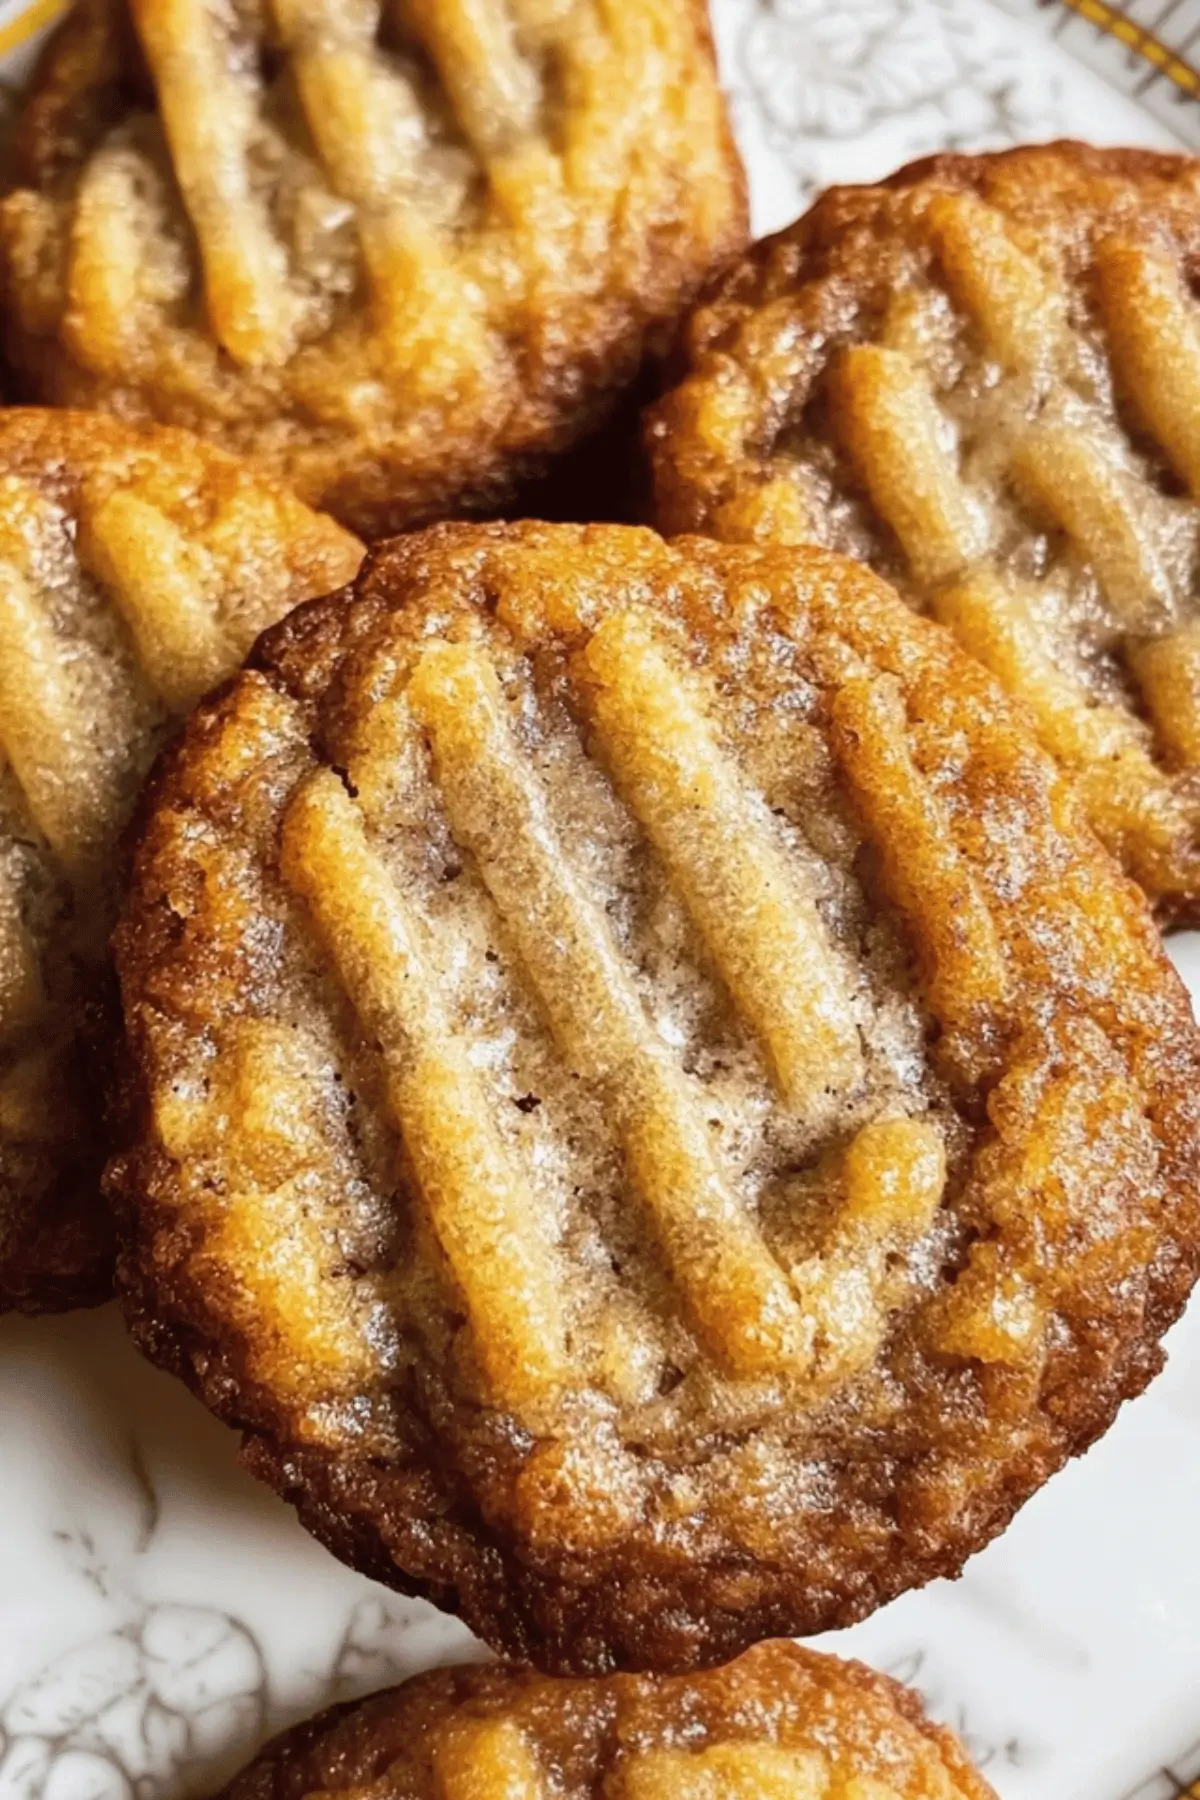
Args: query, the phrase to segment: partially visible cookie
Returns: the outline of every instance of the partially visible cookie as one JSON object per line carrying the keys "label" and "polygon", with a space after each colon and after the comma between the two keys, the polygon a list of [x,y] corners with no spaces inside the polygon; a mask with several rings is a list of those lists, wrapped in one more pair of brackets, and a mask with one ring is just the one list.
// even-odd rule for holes
{"label": "partially visible cookie", "polygon": [[120,1280],[137,1340],[247,1434],[245,1457],[340,1557],[455,1611],[496,1646],[555,1670],[673,1669],[721,1660],[760,1638],[843,1625],[903,1589],[957,1568],[1151,1376],[1200,1257],[1200,1049],[1186,998],[1140,896],[1085,829],[1060,778],[990,676],[861,567],[814,550],[736,548],[635,530],[531,525],[441,528],[376,547],[351,592],[302,608],[263,639],[243,674],[195,714],[150,794],[117,946],[136,1112],[110,1182],[124,1222]]}
{"label": "partially visible cookie", "polygon": [[698,1676],[552,1680],[509,1665],[435,1671],[354,1704],[334,1709],[278,1737],[223,1792],[219,1800],[536,1800],[996,1800],[952,1733],[929,1722],[915,1693],[859,1664],[821,1655],[786,1641],[758,1645],[732,1664]]}
{"label": "partially visible cookie", "polygon": [[815,541],[865,559],[954,632],[1031,710],[1042,741],[1075,776],[1094,825],[1169,922],[1200,923],[1200,186],[1200,160],[1066,143],[977,157],[941,156],[910,166],[881,186],[831,189],[796,226],[754,248],[697,309],[685,332],[679,382],[648,419],[658,524],[667,531],[704,531],[731,541]]}
{"label": "partially visible cookie", "polygon": [[118,843],[151,762],[177,716],[235,667],[260,630],[301,600],[348,581],[361,558],[361,544],[266,477],[185,434],[77,414],[0,410],[0,1309],[39,1310],[100,1300],[111,1290],[112,1228],[98,1191],[104,1148],[100,1122],[103,1051],[115,1022],[106,942],[116,913]]}
{"label": "partially visible cookie", "polygon": [[12,367],[27,397],[181,425],[267,462],[302,495],[370,535],[469,510],[491,510],[599,423],[715,265],[746,242],[745,184],[719,91],[704,0],[278,0],[256,7],[197,0],[79,0],[42,58],[16,130],[13,189],[0,204],[0,256]]}

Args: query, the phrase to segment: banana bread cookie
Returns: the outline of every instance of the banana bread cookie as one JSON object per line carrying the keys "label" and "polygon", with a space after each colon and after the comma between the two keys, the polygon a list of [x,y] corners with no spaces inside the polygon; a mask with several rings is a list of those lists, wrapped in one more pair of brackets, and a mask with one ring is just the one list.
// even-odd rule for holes
{"label": "banana bread cookie", "polygon": [[881,186],[831,189],[796,226],[754,248],[701,305],[686,328],[678,381],[647,424],[660,528],[708,533],[730,541],[815,541],[866,560],[955,633],[1030,710],[1043,744],[1074,774],[1096,831],[1146,889],[1164,922],[1200,924],[1200,307],[1200,159],[1066,143],[975,157],[939,156],[903,170]]}
{"label": "banana bread cookie", "polygon": [[745,182],[724,114],[703,0],[289,0],[230,5],[213,0],[79,0],[42,59],[16,131],[11,190],[0,204],[0,257],[12,368],[25,397],[178,424],[268,463],[304,497],[371,535],[468,509],[490,509],[598,422],[716,263],[745,243]]}
{"label": "banana bread cookie", "polygon": [[111,1291],[112,1230],[98,1190],[104,1157],[100,1072],[116,1018],[107,943],[118,905],[118,843],[152,759],[177,718],[209,687],[232,670],[263,627],[300,601],[350,579],[363,547],[330,519],[314,514],[274,481],[186,434],[78,414],[12,409],[0,412],[0,1307],[33,1311],[102,1299]]}
{"label": "banana bread cookie", "polygon": [[992,678],[863,568],[820,551],[664,543],[646,530],[530,525],[440,528],[376,548],[351,593],[302,608],[262,640],[244,673],[196,713],[152,791],[117,944],[137,1115],[110,1182],[124,1221],[121,1285],[138,1340],[246,1434],[246,1459],[343,1559],[456,1610],[492,1644],[556,1670],[679,1669],[723,1659],[758,1639],[843,1625],[905,1588],[956,1569],[1151,1376],[1198,1264],[1200,1066],[1190,1008],[1142,899],[1079,820],[1073,795]]}

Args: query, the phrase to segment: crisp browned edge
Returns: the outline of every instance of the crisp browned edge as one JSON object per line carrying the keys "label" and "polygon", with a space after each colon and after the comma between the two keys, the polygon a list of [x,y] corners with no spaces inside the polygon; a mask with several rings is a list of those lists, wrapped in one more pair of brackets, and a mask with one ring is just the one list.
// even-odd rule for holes
{"label": "crisp browned edge", "polygon": [[[659,523],[664,508],[657,492],[660,480],[655,448],[658,431],[668,436],[674,423],[673,392],[712,353],[706,345],[697,357],[689,336],[693,323],[709,307],[736,296],[738,286],[751,282],[779,249],[793,248],[814,258],[819,254],[821,233],[867,216],[875,196],[915,186],[930,177],[948,176],[973,187],[987,168],[1049,154],[1104,175],[1170,178],[1187,166],[1200,163],[1200,155],[1132,147],[1096,147],[1075,139],[1062,138],[973,154],[954,151],[936,152],[905,164],[878,183],[837,183],[821,191],[812,203],[787,226],[754,241],[743,253],[733,255],[707,279],[684,315],[662,364],[659,395],[644,409],[641,424],[642,454],[651,471],[650,524],[674,537],[703,529],[699,511],[685,524],[674,524],[676,505],[667,505],[668,524]],[[799,288],[818,272],[814,264],[801,264],[793,279]]]}
{"label": "crisp browned edge", "polygon": [[[992,152],[939,151],[908,162],[877,182],[835,183],[821,190],[809,206],[785,227],[757,239],[708,278],[683,320],[683,331],[696,314],[726,295],[739,280],[768,260],[777,248],[794,244],[805,249],[828,213],[846,208],[852,218],[863,214],[876,194],[913,187],[929,177],[950,176],[972,187],[987,168],[1051,154],[1104,175],[1169,178],[1187,166],[1200,163],[1200,155],[1135,147],[1098,147],[1077,139],[1061,138],[1017,145]],[[674,343],[666,371],[674,383],[695,368],[686,340],[683,336]],[[809,278],[812,270],[797,271],[797,284]]]}
{"label": "crisp browned edge", "polygon": [[[702,530],[698,511],[689,524],[675,524],[676,506],[664,507],[659,495],[655,439],[660,431],[668,436],[674,421],[674,392],[712,353],[706,344],[697,354],[691,339],[691,327],[708,308],[737,296],[737,287],[749,284],[747,298],[752,305],[755,278],[779,249],[794,248],[815,260],[796,269],[792,283],[797,289],[819,273],[815,265],[822,233],[868,216],[875,196],[912,187],[930,177],[949,176],[969,187],[976,185],[988,168],[1050,154],[1101,175],[1171,178],[1189,165],[1200,164],[1200,155],[1135,147],[1097,147],[1076,139],[1064,138],[1017,145],[1005,150],[975,153],[942,150],[908,162],[878,182],[834,184],[822,190],[805,210],[785,227],[756,240],[711,273],[685,312],[660,366],[661,381],[658,394],[643,411],[641,425],[642,455],[651,471],[652,489],[648,502],[650,525],[672,537]],[[660,522],[664,509],[670,513],[667,523]]]}
{"label": "crisp browned edge", "polygon": [[[509,1684],[518,1689],[548,1686],[556,1679],[540,1676],[527,1666],[502,1662],[485,1665],[462,1665],[426,1671],[364,1699],[336,1704],[269,1740],[252,1760],[225,1785],[212,1800],[305,1800],[315,1780],[328,1789],[327,1777],[315,1763],[315,1755],[357,1726],[355,1743],[346,1749],[359,1751],[345,1773],[352,1783],[378,1779],[385,1773],[390,1747],[370,1767],[368,1745],[374,1723],[386,1721],[395,1730],[409,1713],[428,1699],[444,1718],[479,1695],[493,1695]],[[745,1671],[747,1684],[760,1691],[780,1661],[792,1661],[825,1674],[824,1692],[835,1691],[838,1700],[850,1705],[855,1690],[863,1690],[894,1710],[932,1745],[964,1800],[997,1800],[993,1789],[970,1759],[955,1732],[929,1719],[919,1693],[856,1659],[846,1659],[798,1645],[790,1640],[766,1640],[711,1673],[729,1680],[747,1658],[756,1666]],[[679,1683],[679,1677],[616,1675],[602,1683],[618,1692],[632,1685],[668,1688]],[[556,1683],[564,1694],[597,1684],[596,1678],[565,1678]],[[684,1678],[693,1688],[705,1678]]]}

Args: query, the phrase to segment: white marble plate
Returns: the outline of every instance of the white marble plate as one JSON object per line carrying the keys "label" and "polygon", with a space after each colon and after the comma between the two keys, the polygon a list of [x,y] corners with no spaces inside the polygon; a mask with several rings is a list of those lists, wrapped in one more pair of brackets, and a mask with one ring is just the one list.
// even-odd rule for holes
{"label": "white marble plate", "polygon": [[[156,1800],[200,1792],[270,1732],[316,1708],[435,1663],[481,1654],[465,1630],[421,1604],[403,1601],[342,1569],[236,1466],[234,1439],[174,1382],[141,1363],[111,1309],[56,1320],[0,1322],[0,1800]],[[1169,1369],[1090,1454],[1055,1479],[962,1579],[907,1596],[856,1629],[822,1640],[912,1680],[937,1714],[958,1727],[1006,1800],[1172,1800],[1200,1768],[1200,1305],[1172,1333]],[[984,0],[714,0],[715,28],[762,231],[785,224],[816,185],[878,177],[903,160],[943,146],[977,148],[1071,132],[1097,141],[1200,146],[1200,106],[1136,52],[1101,34],[1093,22],[1115,9],[1128,37],[1151,31],[1160,64],[1200,43],[1200,0],[1072,0],[1073,8]],[[0,0],[0,75],[18,80],[30,48],[26,23],[52,16],[58,0]],[[1200,937],[1182,937],[1173,952],[1198,991]]]}

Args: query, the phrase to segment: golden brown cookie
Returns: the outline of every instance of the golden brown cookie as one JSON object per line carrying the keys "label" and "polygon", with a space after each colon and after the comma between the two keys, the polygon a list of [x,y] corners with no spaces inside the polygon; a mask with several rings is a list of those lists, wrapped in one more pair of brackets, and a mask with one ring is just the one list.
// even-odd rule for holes
{"label": "golden brown cookie", "polygon": [[704,531],[730,541],[815,541],[865,559],[958,636],[1030,709],[1043,744],[1075,775],[1095,829],[1141,883],[1166,921],[1200,923],[1200,317],[1193,289],[1200,276],[1200,160],[1066,143],[978,157],[940,156],[901,171],[883,186],[832,189],[791,229],[753,249],[695,312],[685,334],[680,381],[648,421],[659,526],[668,531]]}
{"label": "golden brown cookie", "polygon": [[596,423],[715,263],[745,243],[745,186],[717,84],[704,0],[283,0],[229,7],[214,0],[79,0],[42,60],[17,131],[14,188],[0,204],[0,270],[8,297],[10,359],[29,397],[177,424],[266,461],[301,494],[371,535],[462,510],[490,508]]}
{"label": "golden brown cookie", "polygon": [[491,1643],[557,1670],[673,1669],[723,1659],[758,1638],[845,1624],[906,1587],[954,1570],[1160,1366],[1159,1336],[1189,1291],[1200,1251],[1200,1044],[1144,903],[1077,818],[1072,795],[990,677],[864,569],[818,551],[665,544],[646,530],[529,525],[441,528],[376,548],[353,592],[300,610],[261,642],[247,671],[195,715],[153,790],[116,946],[139,1114],[111,1181],[126,1224],[120,1275],[137,1338],[247,1434],[247,1457],[340,1557],[454,1610]]}
{"label": "golden brown cookie", "polygon": [[298,602],[352,577],[362,545],[264,476],[183,433],[132,427],[99,417],[18,409],[0,411],[0,1309],[39,1310],[101,1299],[111,1290],[112,1229],[97,1189],[102,1166],[101,1071],[113,1021],[107,941],[116,912],[118,843],[146,771],[174,720],[237,663],[262,628]]}
{"label": "golden brown cookie", "polygon": [[327,1712],[276,1739],[221,1794],[226,1800],[467,1800],[996,1800],[952,1733],[929,1722],[915,1693],[866,1668],[781,1641],[760,1645],[725,1667],[697,1676],[552,1680],[510,1665],[434,1671],[360,1702]]}

